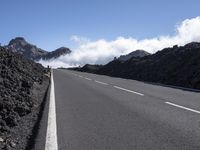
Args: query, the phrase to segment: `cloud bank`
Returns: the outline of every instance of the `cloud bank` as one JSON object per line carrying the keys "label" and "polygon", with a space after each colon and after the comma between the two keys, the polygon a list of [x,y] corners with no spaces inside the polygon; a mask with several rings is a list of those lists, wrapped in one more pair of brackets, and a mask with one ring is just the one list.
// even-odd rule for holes
{"label": "cloud bank", "polygon": [[47,61],[42,60],[38,61],[45,66],[49,65],[55,68],[58,67],[65,67],[82,66],[87,63],[92,64],[104,64],[110,61],[115,57],[126,54],[138,49],[142,49],[148,52],[153,53],[164,48],[174,46],[172,45],[177,45],[181,46],[193,41],[200,42],[200,16],[198,17],[184,20],[183,22],[176,26],[174,35],[172,36],[166,35],[148,39],[138,40],[134,38],[130,37],[130,38],[119,37],[112,41],[108,41],[104,39],[100,39],[96,41],[92,41],[87,38],[83,37],[76,36],[72,36],[71,39],[79,44],[78,48],[76,49],[69,55],[62,56],[56,59],[51,60]]}

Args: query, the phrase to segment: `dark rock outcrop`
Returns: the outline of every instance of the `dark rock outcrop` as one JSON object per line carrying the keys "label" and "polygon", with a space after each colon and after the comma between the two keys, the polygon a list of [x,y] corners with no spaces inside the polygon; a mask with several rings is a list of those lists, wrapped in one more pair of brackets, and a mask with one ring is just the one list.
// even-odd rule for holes
{"label": "dark rock outcrop", "polygon": [[41,59],[45,59],[46,60],[59,57],[59,56],[64,55],[71,53],[70,49],[63,47],[60,48],[55,50],[56,51],[49,52],[29,43],[22,37],[18,37],[16,38],[11,40],[7,46],[5,46],[5,48],[12,51],[12,52],[16,52],[21,54],[28,58],[32,59],[37,61]]}
{"label": "dark rock outcrop", "polygon": [[82,67],[80,68],[72,68],[70,69],[80,71],[85,72],[92,73],[96,73],[104,66],[102,65],[93,65],[87,64]]}
{"label": "dark rock outcrop", "polygon": [[175,46],[171,48],[166,48],[154,54],[146,56],[141,58],[137,57],[137,58],[134,57],[126,61],[114,60],[103,66],[96,69],[91,69],[89,71],[87,65],[77,70],[94,73],[107,75],[111,76],[120,77],[144,81],[160,83],[170,85],[185,87],[189,88],[200,89],[200,43],[194,42],[188,44],[184,46]]}
{"label": "dark rock outcrop", "polygon": [[0,47],[0,140],[1,138],[0,145],[0,149],[25,149],[26,145],[32,129],[36,120],[37,120],[37,116],[38,110],[43,99],[44,93],[48,86],[49,82],[49,78],[45,74],[49,71],[43,67],[39,64],[29,59],[18,53],[14,53],[10,50]]}
{"label": "dark rock outcrop", "polygon": [[126,61],[134,57],[143,57],[151,54],[143,50],[137,50],[135,51],[134,51],[126,55],[123,55],[118,58],[118,60],[122,61]]}

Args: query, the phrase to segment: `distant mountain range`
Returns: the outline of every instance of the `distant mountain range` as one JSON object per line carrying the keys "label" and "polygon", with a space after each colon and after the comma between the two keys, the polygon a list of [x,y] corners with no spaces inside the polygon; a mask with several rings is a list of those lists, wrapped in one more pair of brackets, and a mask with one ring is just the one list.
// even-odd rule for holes
{"label": "distant mountain range", "polygon": [[60,56],[65,55],[71,53],[71,50],[69,48],[63,47],[57,49],[51,52],[49,52],[40,48],[39,48],[36,46],[27,42],[23,37],[16,37],[16,38],[11,40],[8,45],[4,46],[7,49],[13,51],[11,52],[16,52],[21,54],[30,59],[38,61],[38,60],[43,59],[48,60],[54,58],[58,58]]}
{"label": "distant mountain range", "polygon": [[126,61],[132,58],[133,57],[143,57],[151,54],[143,50],[137,50],[135,51],[134,51],[126,55],[123,55],[118,58],[118,60],[122,61]]}
{"label": "distant mountain range", "polygon": [[[175,46],[171,48],[166,48],[154,54],[143,57],[132,57],[128,60],[122,61],[120,59],[116,59],[112,61],[105,65],[86,65],[81,68],[74,68],[75,70],[93,73],[106,75],[125,78],[133,79],[143,81],[160,83],[170,85],[180,86],[184,87],[200,89],[200,43],[194,42],[181,46]],[[125,57],[120,57],[123,58]]]}

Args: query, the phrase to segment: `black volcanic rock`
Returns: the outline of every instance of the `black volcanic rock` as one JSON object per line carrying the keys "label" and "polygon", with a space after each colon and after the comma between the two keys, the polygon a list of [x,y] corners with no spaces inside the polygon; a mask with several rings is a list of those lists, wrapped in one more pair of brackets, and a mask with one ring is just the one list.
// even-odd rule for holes
{"label": "black volcanic rock", "polygon": [[143,50],[137,50],[135,51],[134,51],[126,55],[123,55],[118,58],[118,60],[122,61],[126,61],[134,57],[143,57],[151,54]]}
{"label": "black volcanic rock", "polygon": [[95,73],[102,67],[104,66],[102,65],[93,65],[87,64],[85,65],[81,68],[72,68],[73,70],[84,71],[82,72],[87,71],[89,73]]}
{"label": "black volcanic rock", "polygon": [[70,49],[63,47],[51,52],[49,52],[29,43],[22,37],[18,37],[16,38],[11,40],[7,46],[5,46],[5,48],[11,50],[12,52],[16,52],[21,54],[28,58],[32,59],[37,61],[41,59],[46,59],[46,60],[59,57],[59,56],[69,54],[71,52]]}
{"label": "black volcanic rock", "polygon": [[195,49],[200,48],[200,44],[197,42],[192,42],[185,45],[185,47],[189,49],[192,48],[190,49]]}
{"label": "black volcanic rock", "polygon": [[[39,64],[29,59],[18,53],[14,53],[10,50],[0,47],[0,137],[2,141],[0,143],[0,149],[6,149],[10,150],[19,149],[25,149],[27,145],[27,141],[30,137],[39,112],[40,106],[43,100],[44,94],[48,86],[49,82],[49,78],[45,75],[48,70],[43,67]],[[25,41],[19,43],[26,45]],[[17,39],[23,41],[23,39]]]}
{"label": "black volcanic rock", "polygon": [[[171,48],[166,48],[154,54],[146,56],[141,58],[137,57],[137,58],[134,57],[126,61],[114,60],[103,66],[98,69],[90,70],[89,71],[94,73],[107,75],[111,76],[120,77],[144,81],[160,83],[169,85],[180,86],[189,88],[200,89],[200,43],[194,42],[179,47],[175,46]],[[88,72],[88,68],[84,67],[78,70]]]}

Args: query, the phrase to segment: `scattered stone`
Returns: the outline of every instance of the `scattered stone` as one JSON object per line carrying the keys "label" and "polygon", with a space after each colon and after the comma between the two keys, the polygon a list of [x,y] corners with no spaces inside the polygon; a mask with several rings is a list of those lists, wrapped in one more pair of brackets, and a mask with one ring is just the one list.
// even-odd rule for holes
{"label": "scattered stone", "polygon": [[10,143],[11,147],[13,147],[13,149],[16,145],[16,143],[12,141]]}
{"label": "scattered stone", "polygon": [[4,142],[4,139],[0,137],[0,142]]}

